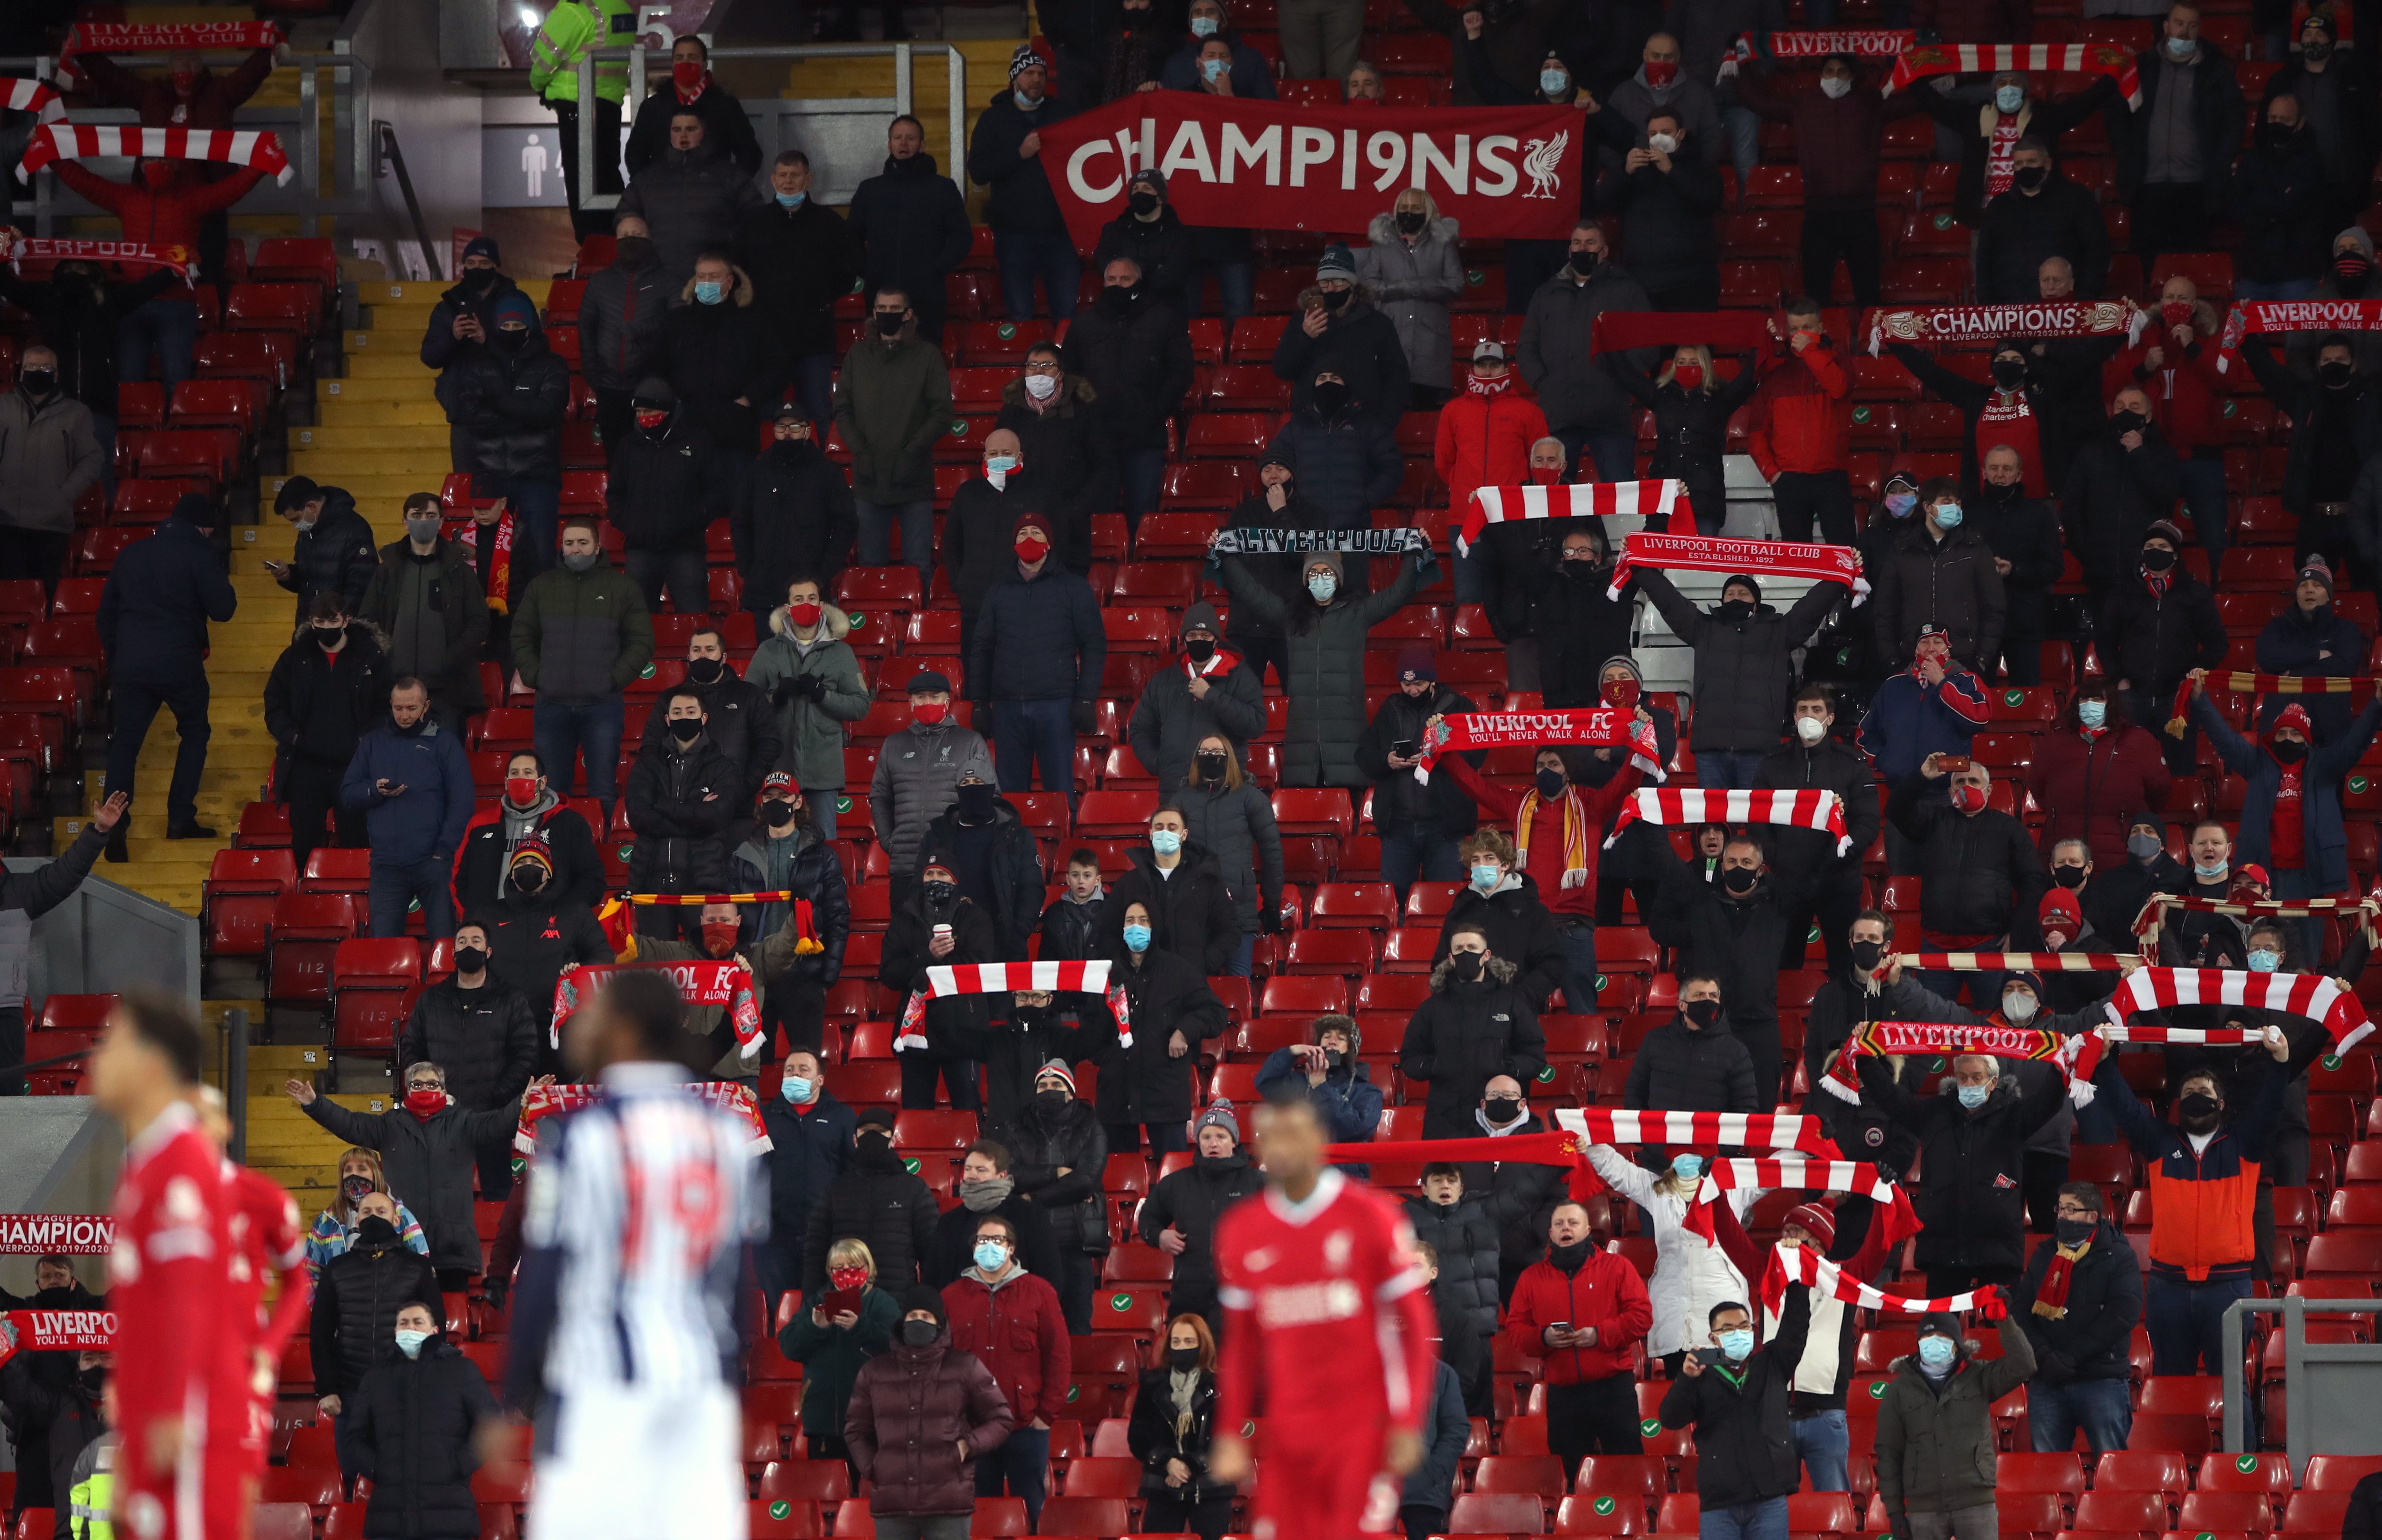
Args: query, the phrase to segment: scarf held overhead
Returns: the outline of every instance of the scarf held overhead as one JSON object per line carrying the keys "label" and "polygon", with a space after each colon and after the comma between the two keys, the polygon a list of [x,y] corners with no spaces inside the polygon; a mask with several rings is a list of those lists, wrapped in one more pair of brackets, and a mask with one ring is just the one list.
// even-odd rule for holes
{"label": "scarf held overhead", "polygon": [[2112,1023],[2122,1026],[2128,1015],[2172,1008],[2183,1005],[2232,1005],[2307,1018],[2322,1024],[2333,1039],[2335,1052],[2345,1052],[2374,1030],[2362,1003],[2334,979],[2305,973],[2261,973],[2237,970],[2144,967],[2126,978],[2106,1007]]}
{"label": "scarf held overhead", "polygon": [[666,973],[689,1006],[718,1006],[727,1010],[738,1039],[740,1057],[752,1058],[761,1051],[763,1033],[751,971],[741,959],[589,964],[573,967],[557,982],[549,1045],[559,1046],[561,1023],[617,973],[630,968]]}
{"label": "scarf held overhead", "polygon": [[2050,1030],[1981,1022],[1966,1024],[1883,1021],[1863,1024],[1854,1031],[1821,1082],[1822,1090],[1856,1106],[1862,1098],[1854,1062],[1858,1058],[1921,1054],[1952,1056],[1978,1054],[1997,1057],[2066,1063],[2069,1039]]}
{"label": "scarf held overhead", "polygon": [[1710,1162],[1685,1218],[1685,1226],[1712,1244],[1715,1240],[1713,1202],[1722,1192],[1745,1190],[1783,1190],[1844,1193],[1872,1198],[1878,1206],[1884,1245],[1892,1247],[1919,1233],[1922,1227],[1905,1188],[1888,1179],[1872,1164],[1861,1162],[1726,1158]]}
{"label": "scarf held overhead", "polygon": [[1925,78],[1942,75],[2009,72],[2103,74],[2117,79],[2120,93],[2137,110],[2143,103],[2136,59],[2128,48],[2112,44],[1988,44],[1960,43],[1915,45],[1901,55],[1882,93],[1888,95]]}
{"label": "scarf held overhead", "polygon": [[1978,1310],[1989,1320],[2001,1320],[2008,1309],[1993,1287],[1941,1297],[1915,1297],[1886,1291],[1845,1276],[1840,1266],[1808,1246],[1781,1245],[1775,1246],[1758,1289],[1766,1311],[1777,1309],[1787,1287],[1797,1284],[1810,1285],[1822,1296],[1878,1312],[1914,1315]]}
{"label": "scarf held overhead", "polygon": [[1453,533],[1457,553],[1467,555],[1489,524],[1516,520],[1638,516],[1641,518],[1668,517],[1689,507],[1683,483],[1676,480],[1643,480],[1627,482],[1540,485],[1483,486],[1475,490],[1461,524]]}
{"label": "scarf held overhead", "polygon": [[2250,301],[2237,303],[2230,308],[2220,339],[2216,368],[2221,374],[2229,372],[2246,335],[2297,331],[2382,331],[2382,299],[2348,299],[2286,301]]}
{"label": "scarf held overhead", "polygon": [[2382,894],[2358,900],[2336,898],[2241,900],[2218,899],[2154,892],[2136,919],[2133,927],[2146,959],[2155,957],[2157,940],[2166,909],[2179,908],[2188,911],[2220,914],[2241,920],[2259,917],[2297,918],[2362,915],[2361,929],[2370,947],[2382,947],[2382,935],[2376,935],[2376,913],[2382,911]]}
{"label": "scarf held overhead", "polygon": [[0,1363],[20,1351],[112,1351],[117,1335],[117,1314],[111,1311],[67,1311],[27,1309],[0,1313]]}
{"label": "scarf held overhead", "polygon": [[1734,51],[1740,60],[1764,56],[1775,59],[1821,59],[1836,53],[1858,58],[1897,58],[1915,44],[1916,33],[1909,30],[1865,29],[1773,31],[1758,40],[1753,32],[1741,33]]}
{"label": "scarf held overhead", "polygon": [[1766,790],[1688,788],[1671,789],[1639,788],[1625,802],[1604,844],[1608,849],[1630,824],[1640,821],[1672,827],[1713,823],[1762,823],[1834,834],[1840,857],[1851,849],[1841,802],[1834,791],[1815,788]]}
{"label": "scarf held overhead", "polygon": [[[2376,681],[2370,676],[2303,676],[2238,671],[2205,677],[2205,685],[2242,693],[2295,695],[2307,694],[2343,694],[2349,696],[2351,706],[2361,710],[2373,697]],[[2165,729],[2168,735],[2180,740],[2186,734],[2192,683],[2189,678],[2179,686]]]}
{"label": "scarf held overhead", "polygon": [[1212,548],[1212,555],[1299,555],[1323,553],[1400,556],[1412,552],[1429,561],[1433,555],[1428,532],[1413,528],[1316,530],[1246,527],[1220,530]]}
{"label": "scarf held overhead", "polygon": [[77,55],[88,53],[108,54],[175,52],[239,51],[276,47],[285,37],[278,22],[244,20],[235,21],[154,24],[80,22],[72,29],[59,48],[56,74],[60,81],[71,89],[77,81]]}
{"label": "scarf held overhead", "polygon": [[294,172],[274,133],[262,130],[215,130],[108,125],[50,123],[36,130],[18,169],[18,179],[24,181],[43,165],[59,159],[137,158],[214,162],[262,169],[272,173],[279,183],[289,183]]}
{"label": "scarf held overhead", "polygon": [[[1438,759],[1444,754],[1510,746],[1569,745],[1632,749],[1632,764],[1659,780],[1664,776],[1651,723],[1639,720],[1634,710],[1601,707],[1518,713],[1461,713],[1445,715],[1426,737],[1413,776],[1427,785]],[[1526,807],[1521,816],[1525,841],[1532,807]]]}
{"label": "scarf held overhead", "polygon": [[929,990],[912,994],[905,1003],[894,1048],[895,1053],[926,1049],[925,1013],[927,998],[1027,991],[1100,994],[1116,1023],[1119,1047],[1129,1051],[1134,1045],[1125,995],[1107,959],[1083,961],[1033,961],[932,966],[927,969]]}
{"label": "scarf held overhead", "polygon": [[7,257],[13,268],[25,260],[52,263],[78,260],[172,269],[191,284],[198,266],[193,250],[179,245],[157,246],[116,240],[31,238],[14,241]]}
{"label": "scarf held overhead", "polygon": [[2109,1043],[2240,1047],[2264,1045],[2266,1031],[2262,1028],[2209,1028],[2204,1029],[2104,1024],[2072,1041],[2067,1059],[2072,1102],[2079,1107],[2091,1105],[2095,1090],[2091,1080]]}
{"label": "scarf held overhead", "polygon": [[1593,1143],[1619,1145],[1661,1144],[1686,1147],[1734,1147],[1797,1150],[1839,1161],[1843,1154],[1824,1131],[1820,1118],[1802,1115],[1663,1111],[1599,1107],[1554,1109],[1554,1119],[1563,1130]]}
{"label": "scarf held overhead", "polygon": [[1840,583],[1854,591],[1857,604],[1869,593],[1858,550],[1848,546],[1737,539],[1694,534],[1639,532],[1628,534],[1608,586],[1608,597],[1618,599],[1633,567],[1753,575],[1764,581],[1783,577]]}
{"label": "scarf held overhead", "polygon": [[1878,357],[1887,342],[1931,345],[1991,342],[2012,336],[2041,339],[2068,339],[2103,337],[2124,334],[2130,344],[2139,337],[2147,317],[2127,301],[2038,300],[2013,304],[1920,306],[1872,312],[1868,353]]}
{"label": "scarf held overhead", "polygon": [[[599,1084],[534,1084],[522,1094],[521,1113],[514,1137],[514,1149],[522,1155],[535,1153],[535,1122],[545,1117],[582,1109],[602,1099],[604,1088]],[[757,1155],[774,1148],[763,1123],[753,1087],[740,1081],[693,1082],[684,1088],[706,1104],[741,1118],[754,1136],[750,1148]]]}
{"label": "scarf held overhead", "polygon": [[43,81],[20,78],[0,79],[0,106],[12,110],[35,114],[41,123],[51,123],[62,119],[66,114],[65,103],[56,91]]}
{"label": "scarf held overhead", "polygon": [[0,1255],[105,1255],[114,1249],[115,1217],[106,1215],[19,1214],[0,1216]]}

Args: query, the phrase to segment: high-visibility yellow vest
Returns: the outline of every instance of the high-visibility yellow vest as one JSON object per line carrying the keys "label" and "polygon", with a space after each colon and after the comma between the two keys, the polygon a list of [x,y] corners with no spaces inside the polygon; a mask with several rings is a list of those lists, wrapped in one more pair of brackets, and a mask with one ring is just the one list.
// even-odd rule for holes
{"label": "high-visibility yellow vest", "polygon": [[[546,102],[576,102],[578,98],[577,63],[589,49],[625,46],[634,41],[636,10],[627,0],[557,0],[534,39],[530,79],[534,90]],[[616,103],[624,101],[626,92],[626,61],[598,61],[595,70],[597,96]]]}
{"label": "high-visibility yellow vest", "polygon": [[73,1486],[71,1493],[71,1527],[77,1540],[112,1540],[112,1464],[117,1444],[112,1436],[98,1445],[93,1472]]}

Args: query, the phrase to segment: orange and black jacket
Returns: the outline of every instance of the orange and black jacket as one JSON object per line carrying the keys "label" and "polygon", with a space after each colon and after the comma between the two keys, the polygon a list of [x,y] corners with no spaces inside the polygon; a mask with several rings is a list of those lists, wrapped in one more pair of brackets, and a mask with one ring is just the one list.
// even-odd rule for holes
{"label": "orange and black jacket", "polygon": [[2112,1055],[2104,1057],[2093,1076],[2093,1083],[2148,1167],[2154,1220],[2149,1253],[2152,1270],[2194,1282],[2249,1272],[2255,1251],[2252,1219],[2260,1171],[2279,1124],[2288,1071],[2262,1056],[2229,1097],[2242,1110],[2221,1125],[2204,1151],[2195,1155],[2190,1138],[2175,1124],[2159,1120],[2134,1096]]}

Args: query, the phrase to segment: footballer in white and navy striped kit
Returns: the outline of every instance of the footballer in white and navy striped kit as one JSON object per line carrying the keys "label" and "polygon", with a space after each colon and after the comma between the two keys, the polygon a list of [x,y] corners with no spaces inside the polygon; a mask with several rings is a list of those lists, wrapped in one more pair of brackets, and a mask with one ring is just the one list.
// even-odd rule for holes
{"label": "footballer in white and navy striped kit", "polygon": [[568,1023],[562,1049],[575,1079],[601,1082],[605,1098],[572,1116],[545,1120],[527,1196],[509,1378],[512,1405],[543,1387],[528,1533],[532,1540],[744,1540],[746,1524],[732,1308],[743,1249],[767,1215],[765,1179],[755,1168],[749,1128],[684,1091],[690,1071],[675,1058],[685,1007],[665,972],[625,972]]}

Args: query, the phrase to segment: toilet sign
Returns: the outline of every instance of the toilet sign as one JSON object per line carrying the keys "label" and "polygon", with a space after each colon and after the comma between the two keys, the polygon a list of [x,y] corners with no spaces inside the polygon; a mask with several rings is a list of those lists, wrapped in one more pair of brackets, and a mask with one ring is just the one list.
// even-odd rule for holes
{"label": "toilet sign", "polygon": [[483,126],[482,133],[481,204],[486,208],[568,207],[567,188],[563,173],[562,130],[549,121]]}

